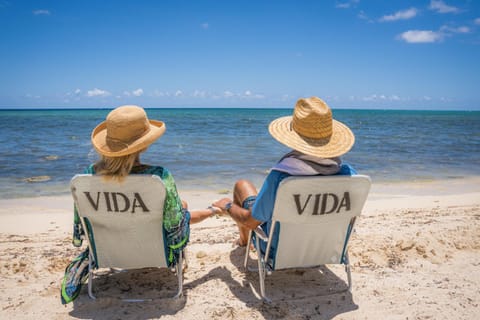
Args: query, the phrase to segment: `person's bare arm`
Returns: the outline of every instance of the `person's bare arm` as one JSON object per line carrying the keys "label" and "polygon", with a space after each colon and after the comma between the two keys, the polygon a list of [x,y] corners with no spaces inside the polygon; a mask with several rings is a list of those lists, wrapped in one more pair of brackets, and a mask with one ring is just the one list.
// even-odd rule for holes
{"label": "person's bare arm", "polygon": [[[232,218],[236,222],[241,224],[251,230],[253,230],[262,223],[251,216],[251,212],[248,210],[243,208],[235,203],[233,203],[231,199],[227,198],[223,198],[214,202],[212,205],[219,208],[223,211],[228,213]],[[231,207],[227,210],[227,204],[231,203]]]}
{"label": "person's bare arm", "polygon": [[212,206],[206,209],[202,209],[198,210],[190,211],[190,224],[193,224],[198,223],[206,219],[207,218],[214,216],[215,214],[219,214],[223,211],[217,207]]}

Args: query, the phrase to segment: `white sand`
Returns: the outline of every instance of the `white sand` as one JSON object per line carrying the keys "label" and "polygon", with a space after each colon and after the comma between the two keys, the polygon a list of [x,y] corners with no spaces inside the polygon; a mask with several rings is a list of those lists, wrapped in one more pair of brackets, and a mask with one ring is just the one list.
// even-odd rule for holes
{"label": "white sand", "polygon": [[[213,218],[192,226],[191,239],[188,249],[189,267],[185,274],[184,297],[176,301],[166,298],[174,293],[177,279],[167,270],[143,270],[96,278],[96,286],[104,291],[98,293],[98,301],[89,300],[85,289],[79,298],[65,307],[60,304],[59,287],[65,266],[79,251],[70,244],[72,224],[72,203],[69,196],[5,200],[0,201],[0,319],[63,319],[68,318],[91,319],[322,319],[477,319],[480,311],[480,178],[439,182],[423,182],[407,184],[374,185],[350,244],[353,284],[352,293],[345,292],[346,278],[342,266],[327,266],[318,270],[302,270],[279,271],[266,279],[267,292],[274,301],[271,305],[265,304],[256,297],[258,278],[256,274],[245,273],[243,266],[243,250],[232,245],[237,236],[235,224],[227,218]],[[183,192],[182,197],[188,201],[191,208],[202,208],[223,195],[207,192]],[[132,297],[151,296],[156,298],[153,302],[139,303],[125,303],[105,296],[117,296],[125,293]]]}

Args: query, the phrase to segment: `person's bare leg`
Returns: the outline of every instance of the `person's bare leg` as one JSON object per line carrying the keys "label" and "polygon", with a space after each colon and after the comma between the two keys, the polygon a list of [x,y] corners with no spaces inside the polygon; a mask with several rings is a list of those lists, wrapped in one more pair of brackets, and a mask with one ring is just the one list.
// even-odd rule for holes
{"label": "person's bare leg", "polygon": [[[235,183],[233,194],[234,199],[234,203],[239,206],[242,206],[244,201],[249,197],[257,195],[257,190],[251,182],[247,180],[240,180]],[[238,242],[239,246],[244,246],[247,244],[249,231],[250,231],[247,227],[237,222],[237,224],[239,231],[239,238]],[[250,215],[251,213],[251,207],[250,209]]]}

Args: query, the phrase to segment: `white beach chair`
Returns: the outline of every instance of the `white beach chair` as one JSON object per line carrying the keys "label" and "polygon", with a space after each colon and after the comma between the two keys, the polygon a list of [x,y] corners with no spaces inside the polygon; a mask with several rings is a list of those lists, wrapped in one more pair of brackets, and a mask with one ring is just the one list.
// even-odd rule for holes
{"label": "white beach chair", "polygon": [[[98,268],[135,269],[150,267],[168,268],[166,251],[164,246],[163,221],[163,211],[166,192],[164,185],[160,178],[154,175],[129,175],[123,182],[113,181],[108,181],[99,176],[87,174],[81,174],[73,177],[71,181],[71,190],[84,230],[88,234],[87,238],[90,251],[90,259],[88,283],[88,295],[95,300],[92,290],[94,274],[93,261]],[[182,252],[175,267],[178,283],[178,291],[174,298],[181,297],[183,284]],[[146,299],[125,299],[125,301],[142,301]]]}
{"label": "white beach chair", "polygon": [[[348,279],[348,290],[351,291],[351,276],[348,255],[348,241],[354,226],[356,217],[360,215],[370,189],[371,182],[369,176],[356,175],[352,176],[336,176],[290,177],[283,180],[278,189],[273,212],[272,222],[268,238],[259,226],[255,231],[255,246],[258,257],[258,267],[261,297],[267,301],[271,300],[265,296],[265,275],[271,271],[292,268],[300,268],[315,267],[327,264],[344,264]],[[244,264],[247,267],[251,242],[253,238],[250,231]],[[260,239],[267,242],[262,251],[260,244]],[[275,240],[274,232],[278,232],[278,241]]]}

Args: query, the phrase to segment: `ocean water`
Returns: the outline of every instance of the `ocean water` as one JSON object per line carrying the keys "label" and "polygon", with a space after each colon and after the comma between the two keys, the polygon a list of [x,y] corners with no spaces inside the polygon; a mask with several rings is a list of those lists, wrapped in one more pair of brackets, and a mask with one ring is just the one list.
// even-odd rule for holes
{"label": "ocean water", "polygon": [[[219,190],[230,189],[238,178],[249,178],[259,187],[269,169],[289,149],[274,140],[268,133],[268,124],[275,118],[291,114],[292,109],[181,109],[146,109],[150,118],[165,121],[167,132],[142,155],[143,163],[163,165],[172,172],[180,190]],[[442,111],[346,110],[333,110],[334,118],[348,125],[356,135],[355,147],[342,158],[362,173],[370,175],[374,182],[385,182],[453,179],[480,174],[480,112]],[[90,143],[90,132],[99,122],[104,121],[109,109],[84,110],[0,110],[0,198],[10,198],[69,193],[68,185],[70,178],[76,173],[80,173],[91,163],[97,160],[97,156]]]}

